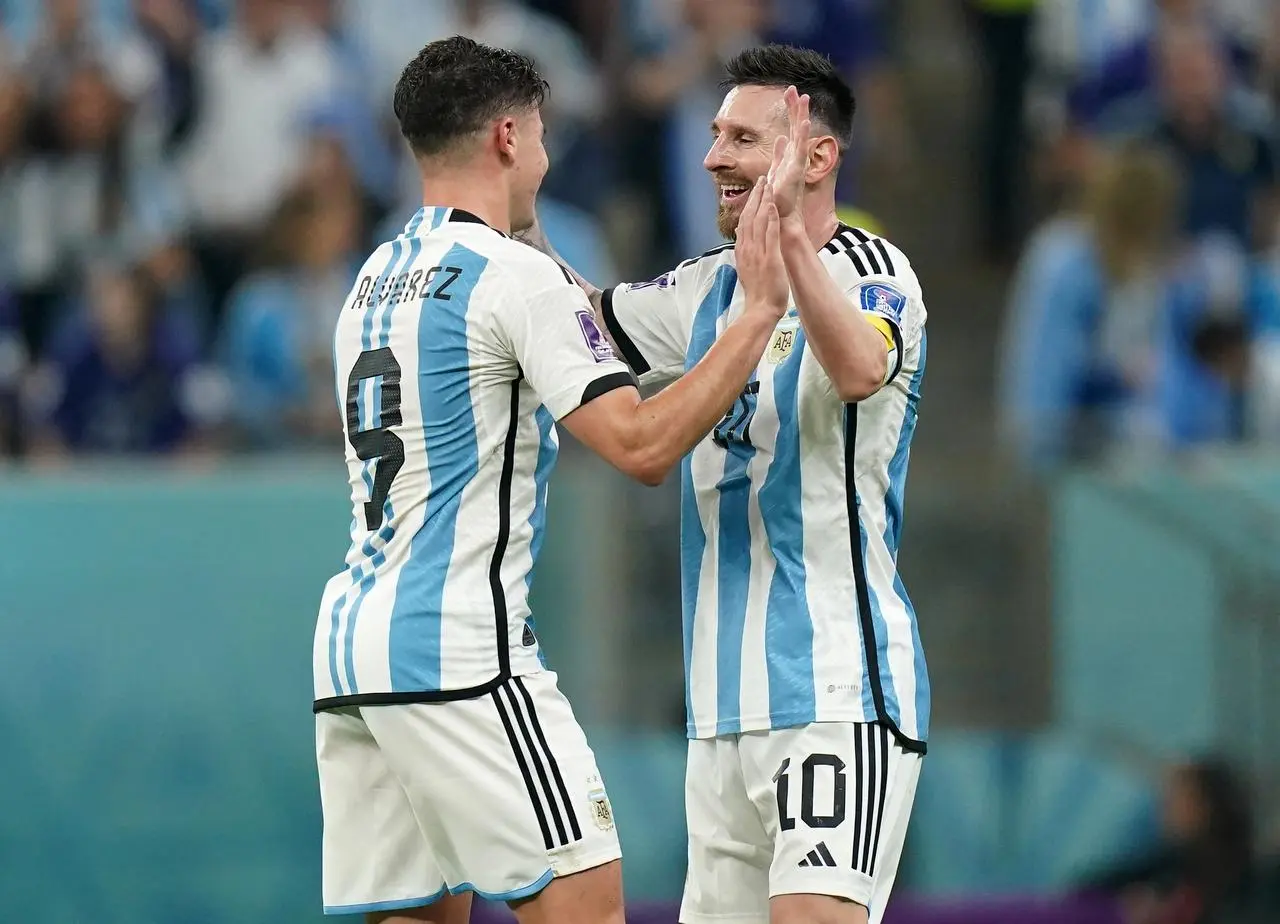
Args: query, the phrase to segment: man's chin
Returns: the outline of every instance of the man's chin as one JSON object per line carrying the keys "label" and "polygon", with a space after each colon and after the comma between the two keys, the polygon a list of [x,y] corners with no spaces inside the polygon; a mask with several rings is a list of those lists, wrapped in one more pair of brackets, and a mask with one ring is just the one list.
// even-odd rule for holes
{"label": "man's chin", "polygon": [[721,206],[718,211],[717,220],[718,230],[728,241],[736,241],[736,231],[741,211],[730,206]]}

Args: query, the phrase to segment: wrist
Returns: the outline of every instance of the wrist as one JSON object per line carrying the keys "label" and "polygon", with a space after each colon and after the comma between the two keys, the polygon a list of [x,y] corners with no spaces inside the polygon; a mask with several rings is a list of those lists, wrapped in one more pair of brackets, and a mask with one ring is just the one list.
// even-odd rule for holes
{"label": "wrist", "polygon": [[781,240],[785,243],[791,243],[801,240],[808,241],[808,235],[803,218],[798,209],[780,219],[779,230]]}
{"label": "wrist", "polygon": [[760,296],[754,296],[748,295],[744,304],[744,309],[739,321],[746,322],[753,330],[757,328],[772,330],[778,319],[786,312],[786,299],[780,301]]}

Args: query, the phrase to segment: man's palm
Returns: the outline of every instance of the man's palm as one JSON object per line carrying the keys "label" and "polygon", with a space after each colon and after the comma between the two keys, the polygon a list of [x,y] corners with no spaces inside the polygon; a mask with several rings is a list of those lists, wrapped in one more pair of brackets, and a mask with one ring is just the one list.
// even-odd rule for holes
{"label": "man's palm", "polygon": [[781,218],[786,218],[796,211],[803,195],[809,156],[809,140],[811,125],[809,117],[809,95],[800,96],[794,87],[788,87],[784,95],[788,111],[789,129],[787,136],[778,138],[775,145],[769,177],[775,204]]}

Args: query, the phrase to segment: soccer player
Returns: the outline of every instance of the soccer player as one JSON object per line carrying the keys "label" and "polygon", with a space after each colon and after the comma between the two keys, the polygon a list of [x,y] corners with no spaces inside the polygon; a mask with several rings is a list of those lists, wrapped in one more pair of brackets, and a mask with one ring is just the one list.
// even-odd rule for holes
{"label": "soccer player", "polygon": [[[731,410],[683,463],[681,549],[689,748],[686,793],[690,861],[681,916],[683,924],[856,924],[879,921],[895,877],[921,765],[929,718],[929,687],[913,609],[896,568],[906,472],[925,362],[925,310],[919,284],[907,258],[891,243],[838,221],[834,196],[836,171],[851,141],[854,95],[823,56],[787,46],[747,49],[728,65],[727,94],[711,126],[713,141],[704,163],[720,191],[719,230],[732,239],[760,177],[768,177],[781,220],[781,244],[793,305],[777,326],[762,361]],[[684,262],[656,280],[599,291],[581,279],[622,357],[645,380],[668,380],[696,367],[744,311],[743,238]],[[528,241],[551,252],[535,227]]]}
{"label": "soccer player", "polygon": [[380,246],[363,266],[337,321],[334,344],[337,397],[343,413],[353,517],[346,567],[325,586],[314,642],[317,757],[324,818],[323,893],[327,913],[365,912],[370,922],[466,922],[472,893],[511,903],[522,924],[622,924],[620,854],[611,809],[592,751],[542,657],[530,615],[528,591],[545,523],[548,481],[557,453],[556,421],[623,472],[655,484],[722,418],[746,385],[788,303],[778,214],[766,183],[754,188],[737,229],[743,309],[680,384],[646,401],[594,322],[587,296],[554,261],[508,236],[533,223],[535,197],[547,168],[540,109],[547,87],[527,58],[457,37],[429,44],[405,69],[395,91],[394,112],[420,167],[426,203],[397,238]]}

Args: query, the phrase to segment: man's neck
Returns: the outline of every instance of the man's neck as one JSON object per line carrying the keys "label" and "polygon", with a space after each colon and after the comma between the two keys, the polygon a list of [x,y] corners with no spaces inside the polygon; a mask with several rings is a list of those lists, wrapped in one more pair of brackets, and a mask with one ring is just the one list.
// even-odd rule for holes
{"label": "man's neck", "polygon": [[840,223],[835,210],[834,203],[830,201],[820,202],[806,196],[801,208],[805,229],[816,251],[821,248],[835,236]]}
{"label": "man's neck", "polygon": [[506,195],[501,186],[490,179],[471,172],[452,172],[424,175],[423,180],[423,202],[425,206],[455,208],[471,213],[492,227],[507,234],[511,233],[510,207]]}

